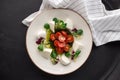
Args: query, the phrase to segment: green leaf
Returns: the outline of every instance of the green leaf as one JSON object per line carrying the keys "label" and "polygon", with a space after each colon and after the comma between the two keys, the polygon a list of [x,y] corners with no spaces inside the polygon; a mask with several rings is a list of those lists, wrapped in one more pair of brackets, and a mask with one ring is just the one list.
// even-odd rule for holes
{"label": "green leaf", "polygon": [[70,57],[71,56],[70,52],[69,52],[65,53],[66,58],[67,57]]}
{"label": "green leaf", "polygon": [[58,21],[58,19],[57,18],[53,18],[53,20],[56,24]]}
{"label": "green leaf", "polygon": [[63,20],[59,20],[59,26],[61,29],[65,29],[67,24],[66,22],[65,24]]}
{"label": "green leaf", "polygon": [[64,23],[62,26],[63,29],[66,29],[67,23]]}
{"label": "green leaf", "polygon": [[76,37],[77,37],[77,33],[75,32],[73,32],[72,35]]}
{"label": "green leaf", "polygon": [[40,51],[43,51],[44,50],[43,45],[44,44],[40,44],[38,47],[39,52]]}
{"label": "green leaf", "polygon": [[84,34],[83,33],[83,31],[84,30],[81,29],[77,30],[77,34],[80,35]]}
{"label": "green leaf", "polygon": [[66,29],[67,23],[64,23],[64,21],[56,18],[53,18],[53,21],[55,21],[55,29]]}
{"label": "green leaf", "polygon": [[81,50],[77,50],[74,55],[74,59],[76,59],[79,55],[81,52]]}
{"label": "green leaf", "polygon": [[44,26],[45,29],[50,29],[50,25],[47,23],[45,23]]}
{"label": "green leaf", "polygon": [[59,24],[60,26],[64,24],[64,21],[63,20],[59,20]]}
{"label": "green leaf", "polygon": [[56,51],[54,50],[52,51],[50,56],[55,59],[56,59],[57,55]]}

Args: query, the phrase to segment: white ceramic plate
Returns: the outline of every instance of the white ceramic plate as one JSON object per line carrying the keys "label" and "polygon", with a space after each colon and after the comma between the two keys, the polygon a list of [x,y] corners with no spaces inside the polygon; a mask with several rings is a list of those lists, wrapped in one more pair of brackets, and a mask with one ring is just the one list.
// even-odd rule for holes
{"label": "white ceramic plate", "polygon": [[[90,29],[87,23],[86,22],[81,16],[74,12],[69,10],[59,9],[55,9],[53,10],[49,10],[45,11],[36,17],[28,29],[26,37],[26,44],[28,52],[29,55],[34,64],[39,68],[44,71],[51,74],[57,75],[61,75],[70,73],[76,70],[82,66],[85,62],[90,54],[92,46],[92,38]],[[81,53],[77,59],[76,62],[72,61],[68,66],[64,66],[58,63],[57,65],[53,65],[50,60],[48,60],[43,57],[42,58],[40,51],[39,53],[37,49],[36,38],[37,32],[39,32],[45,23],[49,22],[55,17],[56,17],[63,20],[69,19],[72,20],[72,21],[74,25],[75,26],[79,28],[83,29],[84,33],[82,39],[79,40],[84,46],[81,51]]]}

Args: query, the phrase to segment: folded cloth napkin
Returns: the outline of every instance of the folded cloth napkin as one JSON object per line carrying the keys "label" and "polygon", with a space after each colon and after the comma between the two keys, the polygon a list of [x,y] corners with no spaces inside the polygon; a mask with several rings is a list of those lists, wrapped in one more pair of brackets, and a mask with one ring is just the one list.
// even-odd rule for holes
{"label": "folded cloth napkin", "polygon": [[39,11],[32,14],[23,20],[22,23],[28,26],[29,26],[32,21],[37,15],[41,13],[41,11],[48,10],[48,9],[61,8],[69,9],[74,11],[81,15],[88,23],[89,24],[91,29],[94,42],[97,45],[95,46],[99,46],[107,43],[113,41],[120,40],[120,22],[119,24],[120,18],[120,10],[108,11],[106,10],[101,0],[43,0],[43,1],[40,7]]}

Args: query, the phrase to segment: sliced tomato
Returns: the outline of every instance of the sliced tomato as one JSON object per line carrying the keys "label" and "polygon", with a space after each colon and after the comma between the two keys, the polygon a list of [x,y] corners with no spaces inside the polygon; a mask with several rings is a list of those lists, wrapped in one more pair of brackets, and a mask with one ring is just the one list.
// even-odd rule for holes
{"label": "sliced tomato", "polygon": [[54,41],[56,38],[55,39],[55,34],[51,34],[50,36],[50,40]]}
{"label": "sliced tomato", "polygon": [[55,35],[55,36],[58,40],[58,37],[62,35],[60,32],[57,32]]}
{"label": "sliced tomato", "polygon": [[54,41],[54,46],[58,47],[58,45],[59,41],[57,40]]}
{"label": "sliced tomato", "polygon": [[60,35],[58,38],[59,41],[61,42],[65,42],[66,38],[64,36]]}
{"label": "sliced tomato", "polygon": [[68,44],[64,47],[64,51],[68,52],[70,50],[70,46]]}
{"label": "sliced tomato", "polygon": [[62,35],[65,37],[67,37],[67,32],[63,31],[61,31]]}
{"label": "sliced tomato", "polygon": [[72,35],[68,35],[66,41],[66,42],[71,43],[75,40],[74,39]]}
{"label": "sliced tomato", "polygon": [[61,48],[65,47],[66,43],[65,45],[65,42],[58,42],[58,47]]}
{"label": "sliced tomato", "polygon": [[58,54],[62,54],[63,53],[63,49],[58,47],[57,49],[56,47],[56,50]]}

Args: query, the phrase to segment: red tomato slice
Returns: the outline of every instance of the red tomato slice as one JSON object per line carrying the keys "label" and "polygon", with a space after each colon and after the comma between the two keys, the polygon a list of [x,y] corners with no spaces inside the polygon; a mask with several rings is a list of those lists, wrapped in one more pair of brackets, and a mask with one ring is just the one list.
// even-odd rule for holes
{"label": "red tomato slice", "polygon": [[54,46],[58,47],[58,45],[59,41],[57,40],[54,41]]}
{"label": "red tomato slice", "polygon": [[66,41],[66,42],[71,43],[75,40],[74,39],[72,35],[68,35]]}
{"label": "red tomato slice", "polygon": [[64,47],[64,51],[68,52],[70,48],[70,47],[71,46],[67,45]]}
{"label": "red tomato slice", "polygon": [[61,36],[58,37],[58,40],[61,42],[65,42],[66,38],[65,37],[61,35]]}
{"label": "red tomato slice", "polygon": [[61,31],[62,35],[65,37],[67,37],[67,33],[65,31]]}
{"label": "red tomato slice", "polygon": [[65,45],[65,42],[58,42],[58,47],[61,48],[65,47],[66,43]]}
{"label": "red tomato slice", "polygon": [[63,49],[61,48],[56,48],[56,50],[58,54],[62,54],[63,53]]}
{"label": "red tomato slice", "polygon": [[55,34],[51,34],[50,36],[50,40],[54,41],[56,38],[55,39]]}
{"label": "red tomato slice", "polygon": [[57,38],[62,35],[60,32],[57,32],[55,35],[56,39]]}

